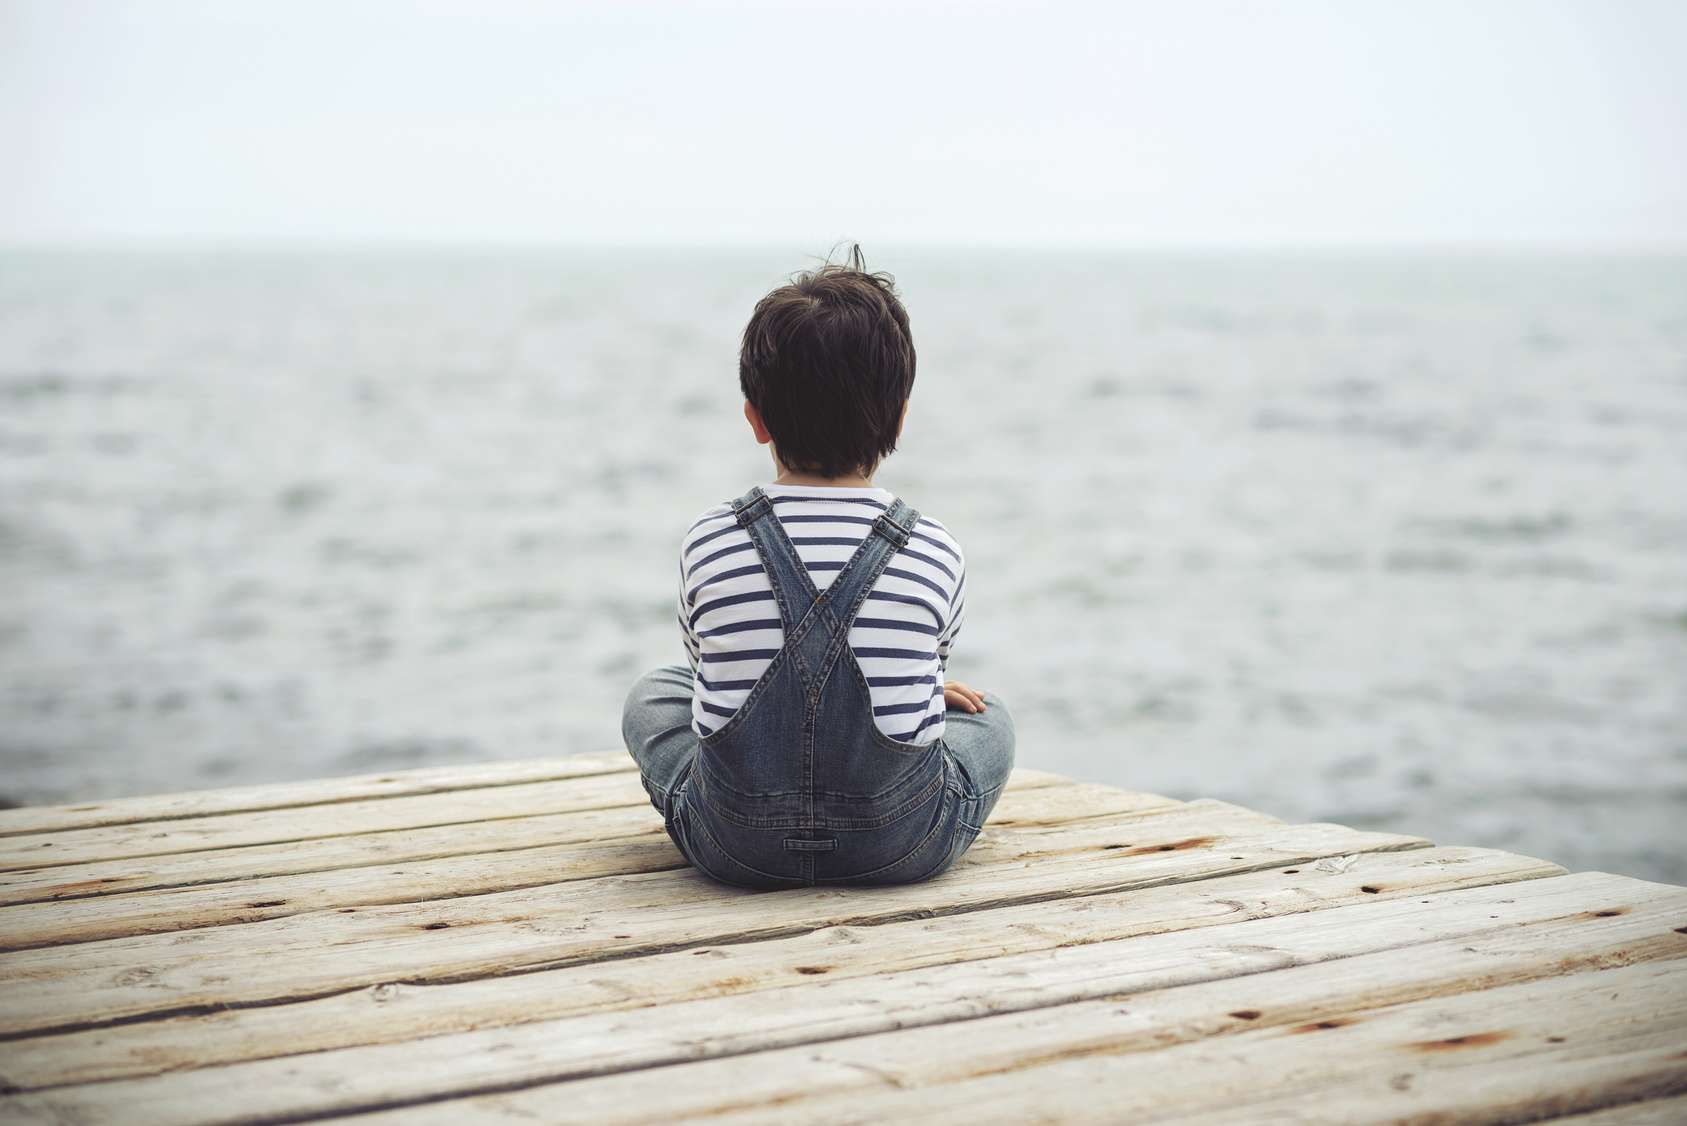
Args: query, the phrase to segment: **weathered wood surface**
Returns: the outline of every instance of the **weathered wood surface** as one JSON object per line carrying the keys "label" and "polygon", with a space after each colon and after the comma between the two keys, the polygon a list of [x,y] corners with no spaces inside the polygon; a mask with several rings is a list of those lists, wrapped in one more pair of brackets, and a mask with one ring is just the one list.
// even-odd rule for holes
{"label": "weathered wood surface", "polygon": [[[130,858],[0,872],[0,904],[36,902],[285,875],[575,843],[601,842],[620,837],[662,834],[661,824],[650,819],[645,794],[635,786],[623,786],[626,805],[563,814],[551,813],[503,817],[487,821],[354,832],[350,834]],[[1081,816],[1074,806],[1083,802],[1100,812],[1122,812],[1171,802],[1156,795],[1132,794],[1109,787],[1069,782],[1056,776],[1029,772],[1015,778],[1011,794],[1060,784],[1063,821]],[[1021,803],[1014,802],[1005,814],[992,814],[992,827],[1013,822]],[[675,865],[683,862],[676,853],[669,853]]]}
{"label": "weathered wood surface", "polygon": [[1554,1120],[1561,1126],[1680,1126],[1687,1121],[1687,1096],[1676,1096],[1628,1103],[1564,1117]]}
{"label": "weathered wood surface", "polygon": [[70,805],[30,807],[0,810],[0,836],[142,822],[158,822],[189,817],[343,803],[359,799],[435,793],[633,771],[633,765],[626,754],[615,752],[400,771],[376,774],[144,796]]}
{"label": "weathered wood surface", "polygon": [[943,877],[912,887],[747,891],[718,885],[683,865],[623,755],[591,755],[0,812],[0,1120],[82,1123],[356,1121],[776,1122],[987,1121],[1528,1121],[1557,1116],[1589,1126],[1683,1121],[1687,1088],[1687,890],[1597,873],[1570,874],[1541,860],[1329,825],[1293,825],[1219,801],[1181,802],[1019,770],[976,845]]}
{"label": "weathered wood surface", "polygon": [[[643,808],[631,806],[611,811],[587,811],[575,817],[598,835],[561,844],[538,843],[532,835],[521,844],[455,854],[418,862],[384,860],[373,873],[366,865],[205,883],[187,880],[192,865],[178,865],[175,885],[123,894],[107,883],[99,896],[22,903],[6,915],[5,949],[254,921],[334,907],[416,902],[529,888],[598,876],[675,869],[686,864],[657,822],[653,824]],[[1064,784],[1007,788],[992,818],[992,828],[1003,832],[1173,806],[1169,799],[1092,785]],[[489,824],[510,826],[532,821],[566,821],[569,816],[502,820]],[[232,850],[219,855],[238,858],[256,848]],[[566,836],[569,825],[538,832]]]}
{"label": "weathered wood surface", "polygon": [[584,963],[556,970],[422,986],[387,983],[294,1004],[233,1009],[194,1018],[168,1019],[13,1041],[12,1068],[32,1085],[48,1085],[360,1044],[390,1042],[434,1034],[615,1009],[723,996],[814,979],[813,968],[826,965],[828,981],[1097,940],[1160,933],[1366,901],[1552,875],[1558,870],[1541,862],[1497,852],[1444,848],[1331,857],[1297,869],[1282,868],[1189,884],[1168,884],[1140,891],[1044,900],[984,911],[886,922],[870,927],[836,925],[758,942],[695,946],[639,958]]}

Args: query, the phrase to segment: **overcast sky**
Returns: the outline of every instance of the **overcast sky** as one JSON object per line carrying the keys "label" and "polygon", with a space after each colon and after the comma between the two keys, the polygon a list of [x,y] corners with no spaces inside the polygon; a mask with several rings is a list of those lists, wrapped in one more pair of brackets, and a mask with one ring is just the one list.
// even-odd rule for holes
{"label": "overcast sky", "polygon": [[960,243],[1136,244],[1510,242],[1687,245],[1687,2],[1400,2],[1003,4],[372,3],[0,0],[0,241],[25,242],[142,238],[688,243],[861,240]]}

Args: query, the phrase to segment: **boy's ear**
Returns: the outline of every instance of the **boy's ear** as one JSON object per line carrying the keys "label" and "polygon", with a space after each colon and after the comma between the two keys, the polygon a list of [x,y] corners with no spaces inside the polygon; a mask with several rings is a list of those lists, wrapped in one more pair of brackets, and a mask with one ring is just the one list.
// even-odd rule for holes
{"label": "boy's ear", "polygon": [[905,399],[898,425],[896,437],[900,438],[901,433],[906,421],[907,414],[911,398]]}
{"label": "boy's ear", "polygon": [[747,398],[744,403],[744,414],[759,444],[768,444],[771,440],[771,434],[767,429],[757,409]]}

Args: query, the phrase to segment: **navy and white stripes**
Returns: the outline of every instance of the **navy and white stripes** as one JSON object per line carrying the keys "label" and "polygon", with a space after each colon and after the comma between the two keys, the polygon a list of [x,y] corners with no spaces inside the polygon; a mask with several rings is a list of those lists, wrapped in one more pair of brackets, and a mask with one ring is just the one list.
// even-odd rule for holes
{"label": "navy and white stripes", "polygon": [[[908,545],[893,556],[862,604],[850,631],[848,642],[868,682],[877,726],[887,737],[924,744],[941,736],[944,724],[943,684],[947,658],[965,612],[965,563],[960,547],[941,524],[922,516]],[[768,579],[749,535],[738,525],[729,501],[706,510],[682,538],[678,618],[695,678],[692,728],[703,737],[731,718],[783,644],[783,629]],[[874,518],[887,509],[895,495],[883,488],[780,485],[761,486],[817,589],[826,589],[869,532]]]}

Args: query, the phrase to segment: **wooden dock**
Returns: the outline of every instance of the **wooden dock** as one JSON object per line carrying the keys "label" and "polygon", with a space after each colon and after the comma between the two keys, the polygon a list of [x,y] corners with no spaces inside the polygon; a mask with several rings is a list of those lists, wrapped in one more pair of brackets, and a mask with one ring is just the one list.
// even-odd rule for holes
{"label": "wooden dock", "polygon": [[295,1122],[354,1116],[372,1125],[511,1121],[788,1123],[905,1121],[1520,1122],[1567,1115],[1583,1126],[1687,1122],[1687,889],[1561,868],[1541,860],[1328,824],[1295,825],[1217,800],[1181,802],[1019,769],[974,848],[944,876],[916,886],[751,892],[718,885],[683,865],[624,754],[614,753],[200,792],[0,812],[0,1121],[94,1124]]}

